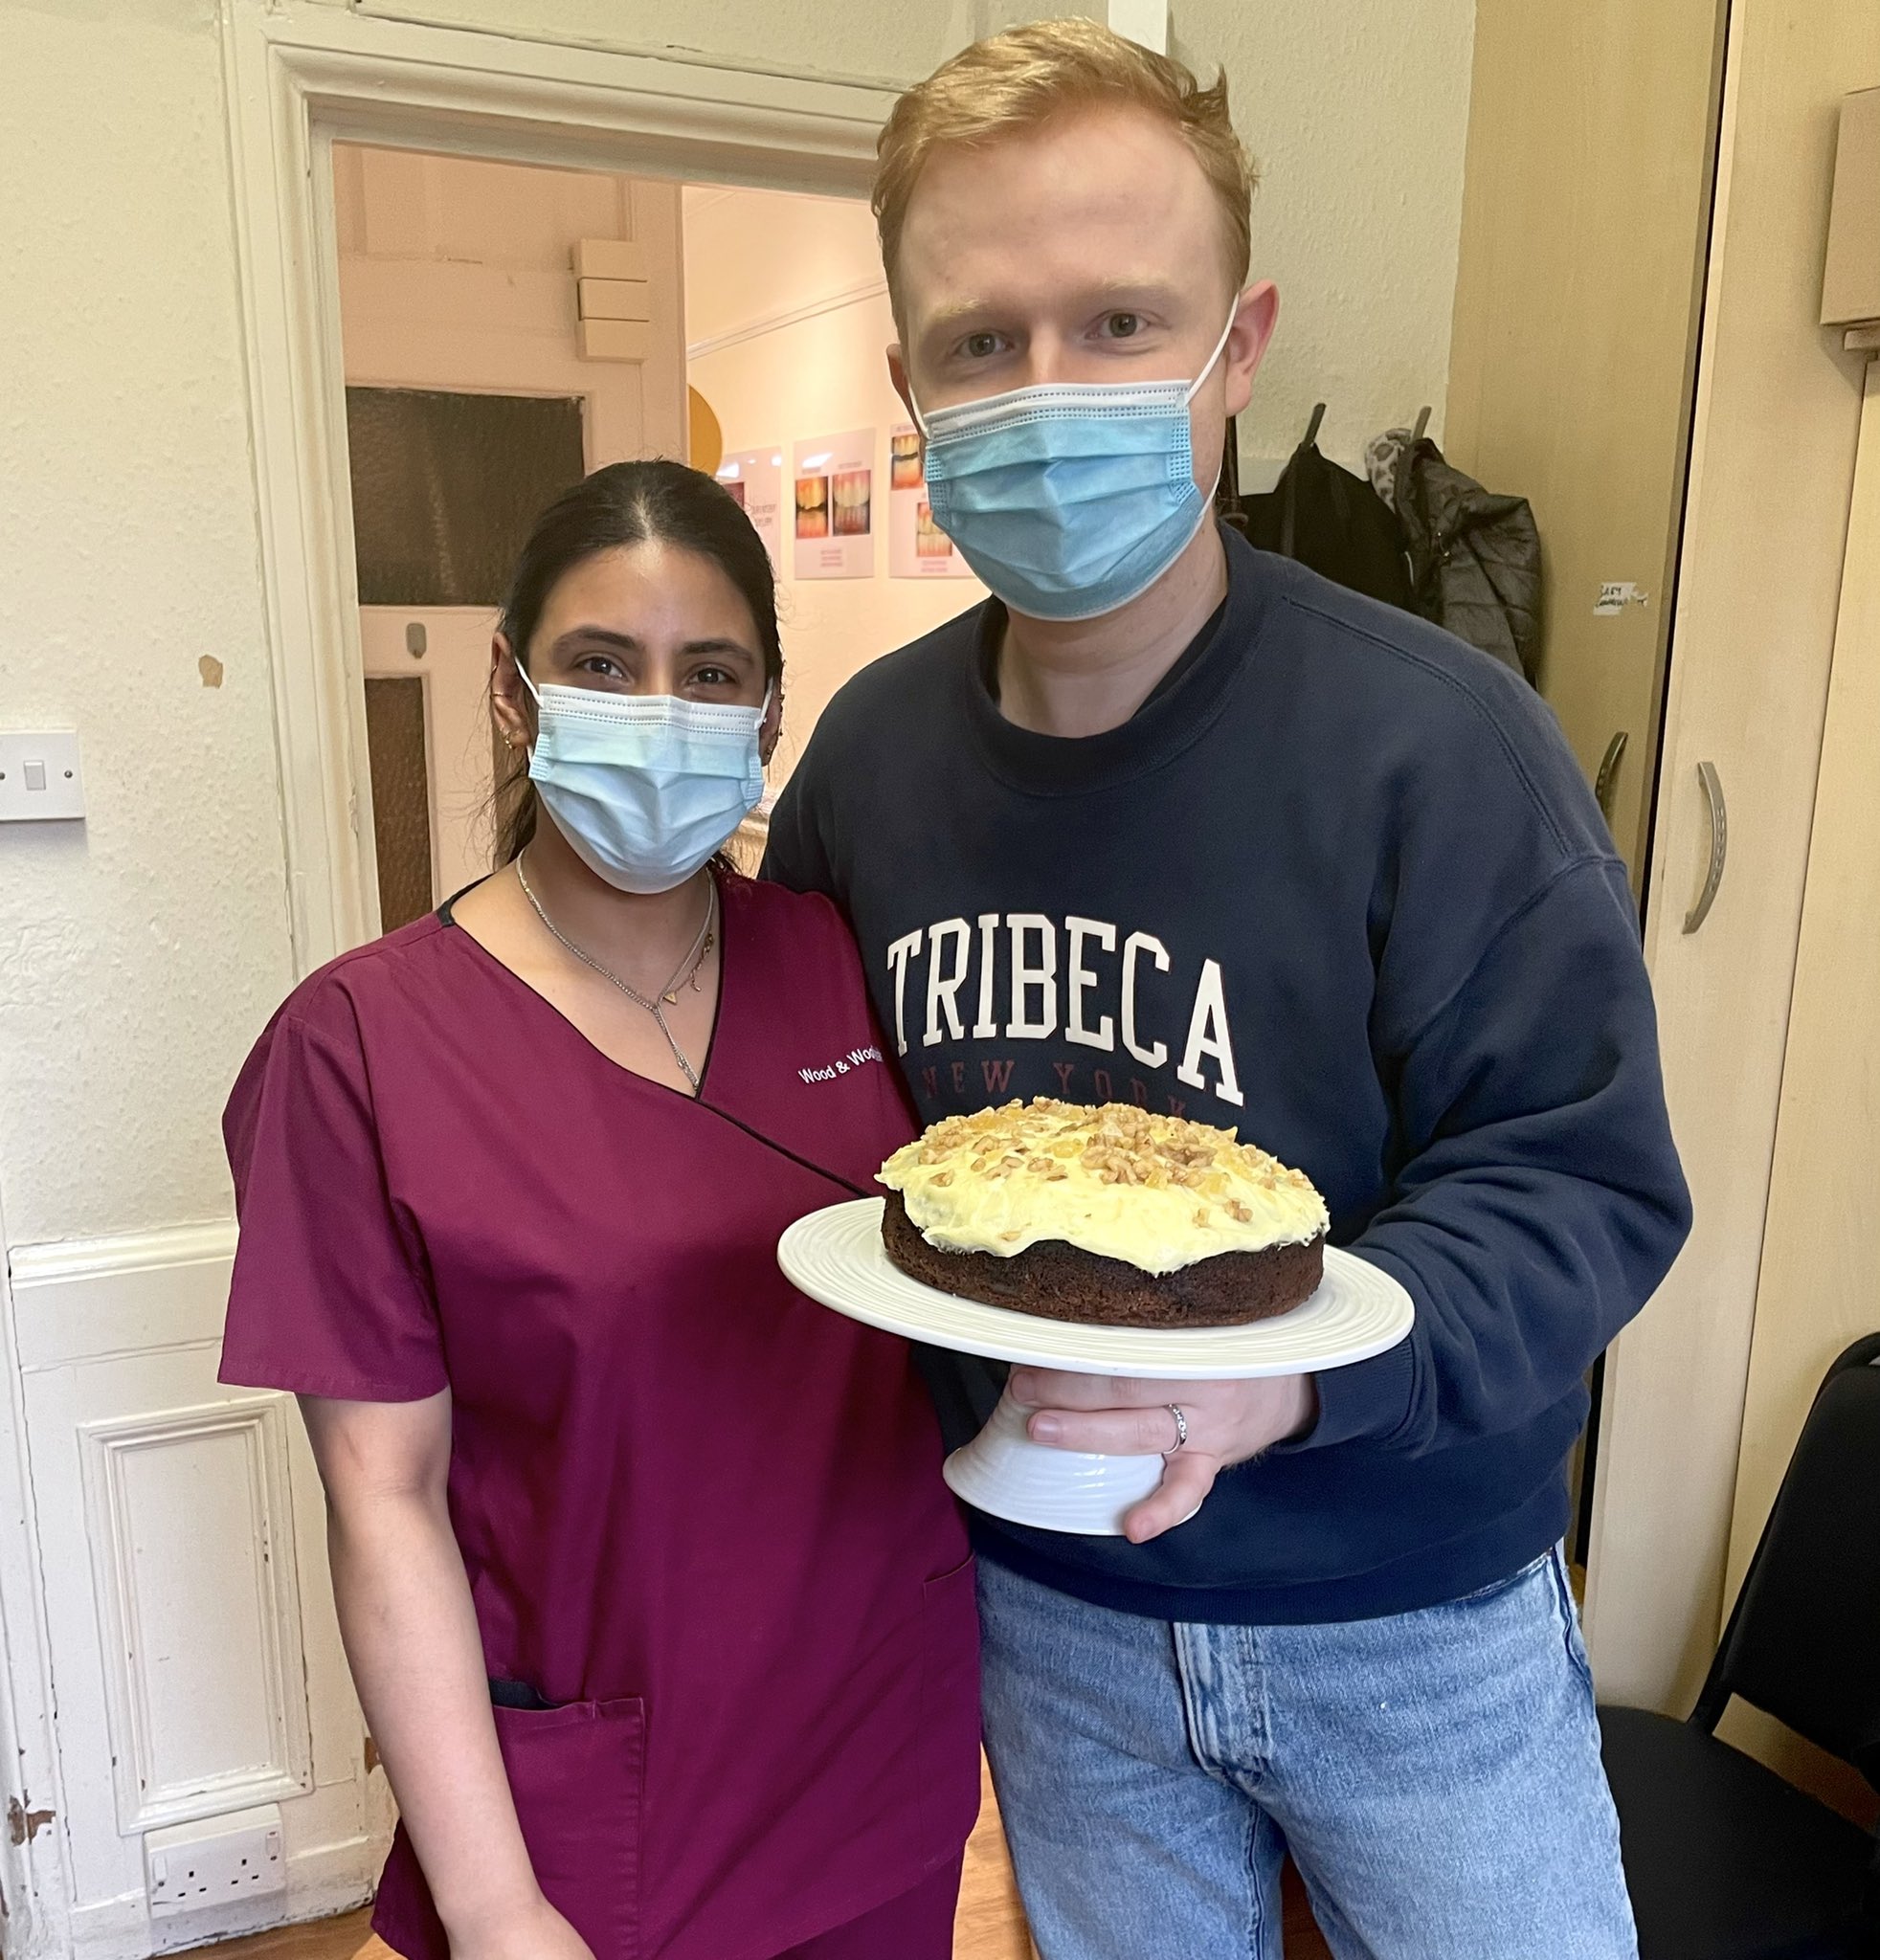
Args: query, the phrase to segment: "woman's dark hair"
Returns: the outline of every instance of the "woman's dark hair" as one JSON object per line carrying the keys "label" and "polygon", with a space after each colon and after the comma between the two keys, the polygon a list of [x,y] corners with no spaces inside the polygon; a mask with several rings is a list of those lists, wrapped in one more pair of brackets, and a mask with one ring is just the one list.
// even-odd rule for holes
{"label": "woman's dark hair", "polygon": [[[610,464],[593,472],[551,504],[538,519],[521,553],[499,623],[520,665],[526,668],[529,645],[551,590],[566,573],[599,551],[648,543],[663,543],[713,561],[744,596],[754,622],[769,685],[779,682],[783,664],[776,611],[774,574],[767,548],[739,503],[712,478],[674,460],[656,458]],[[534,835],[538,805],[525,756],[498,779],[495,795],[498,865],[512,862]]]}

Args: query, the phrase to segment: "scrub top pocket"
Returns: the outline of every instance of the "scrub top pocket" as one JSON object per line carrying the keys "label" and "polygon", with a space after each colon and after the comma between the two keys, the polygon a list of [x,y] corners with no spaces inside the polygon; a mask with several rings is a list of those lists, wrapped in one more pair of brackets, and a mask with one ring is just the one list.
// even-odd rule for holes
{"label": "scrub top pocket", "polygon": [[526,1846],[543,1894],[587,1942],[597,1960],[639,1960],[639,1877],[646,1720],[643,1701],[627,1698],[599,1703],[576,1703],[544,1711],[495,1706],[496,1731]]}

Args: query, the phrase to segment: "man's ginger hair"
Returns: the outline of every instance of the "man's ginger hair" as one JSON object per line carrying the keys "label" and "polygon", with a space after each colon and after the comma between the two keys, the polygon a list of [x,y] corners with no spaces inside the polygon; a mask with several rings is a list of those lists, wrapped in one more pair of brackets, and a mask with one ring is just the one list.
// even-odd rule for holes
{"label": "man's ginger hair", "polygon": [[1188,68],[1085,18],[1063,18],[1019,26],[969,46],[899,98],[881,133],[872,198],[889,290],[899,312],[899,255],[907,210],[922,170],[937,150],[980,146],[1036,130],[1059,115],[1102,106],[1130,107],[1145,112],[1179,133],[1209,182],[1220,208],[1223,264],[1236,289],[1244,283],[1250,265],[1250,204],[1257,169],[1230,122],[1224,73],[1205,89]]}

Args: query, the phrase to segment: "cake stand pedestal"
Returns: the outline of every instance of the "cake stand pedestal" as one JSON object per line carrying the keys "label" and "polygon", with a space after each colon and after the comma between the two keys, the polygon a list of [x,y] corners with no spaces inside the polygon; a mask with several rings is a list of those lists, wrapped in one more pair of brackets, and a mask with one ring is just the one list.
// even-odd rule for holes
{"label": "cake stand pedestal", "polygon": [[[1325,1281],[1309,1300],[1286,1314],[1238,1326],[1170,1329],[1086,1325],[1031,1316],[948,1294],[906,1277],[889,1262],[880,1235],[884,1199],[867,1197],[828,1208],[793,1223],[778,1244],[779,1265],[799,1292],[850,1318],[917,1342],[995,1359],[1064,1370],[1162,1380],[1234,1379],[1322,1371],[1379,1354],[1408,1335],[1415,1317],[1409,1294],[1380,1267],[1332,1247],[1325,1252]],[[1085,1535],[1121,1535],[1123,1514],[1157,1488],[1164,1465],[1160,1456],[1092,1455],[1034,1443],[1025,1431],[1026,1415],[1007,1392],[977,1437],[948,1459],[944,1476],[956,1494],[980,1510],[1012,1522]]]}

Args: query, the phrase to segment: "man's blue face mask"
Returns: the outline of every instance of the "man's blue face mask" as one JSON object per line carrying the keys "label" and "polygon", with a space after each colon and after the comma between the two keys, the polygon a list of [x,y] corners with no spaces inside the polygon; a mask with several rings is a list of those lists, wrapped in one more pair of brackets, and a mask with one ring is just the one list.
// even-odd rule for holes
{"label": "man's blue face mask", "polygon": [[915,414],[925,438],[924,471],[931,514],[985,585],[1016,612],[1043,619],[1075,620],[1107,614],[1149,589],[1199,531],[1213,498],[1194,479],[1189,409],[1220,356],[1238,313],[1238,298],[1214,350],[1195,381],[1039,385]]}

